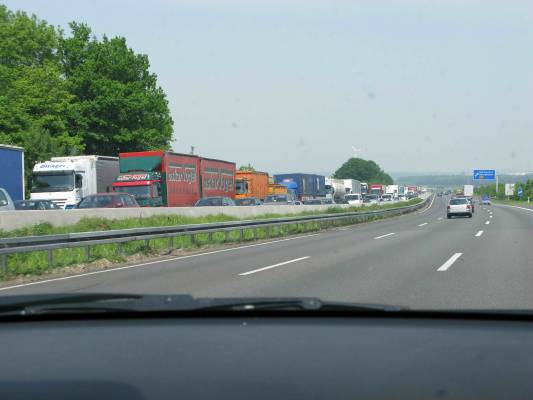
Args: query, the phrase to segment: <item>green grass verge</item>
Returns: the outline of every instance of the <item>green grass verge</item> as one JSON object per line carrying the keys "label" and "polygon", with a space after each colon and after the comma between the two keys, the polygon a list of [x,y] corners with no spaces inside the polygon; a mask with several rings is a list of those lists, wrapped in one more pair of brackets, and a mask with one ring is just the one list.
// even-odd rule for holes
{"label": "green grass verge", "polygon": [[527,201],[523,201],[511,200],[504,199],[502,200],[493,200],[493,202],[498,203],[512,205],[520,206],[528,208],[533,208],[533,202],[528,203]]}
{"label": "green grass verge", "polygon": [[[160,254],[173,249],[193,250],[208,245],[256,240],[286,236],[305,232],[314,231],[325,228],[315,221],[276,228],[244,229],[242,237],[239,230],[209,234],[197,233],[194,237],[188,236],[175,237],[171,240],[167,238],[130,242],[126,243],[121,246],[113,244],[100,245],[91,247],[89,259],[85,248],[62,249],[54,250],[51,265],[48,259],[48,251],[10,255],[7,258],[7,268],[0,270],[0,280],[6,280],[23,275],[39,275],[47,273],[58,267],[63,267],[106,259],[113,263],[125,261],[128,256],[141,253],[147,256]],[[178,215],[160,215],[143,218],[113,219],[95,218],[85,218],[75,224],[61,227],[55,227],[48,223],[39,224],[29,227],[8,232],[0,231],[0,237],[12,237],[110,230],[147,227],[154,227],[234,221],[240,218],[220,214],[201,217],[189,217]],[[391,204],[344,208],[336,207],[331,207],[324,211],[308,211],[292,214],[267,214],[259,215],[252,219],[268,219],[292,216],[302,216],[376,210],[392,208],[416,204],[424,200],[418,199]],[[383,217],[369,215],[366,221],[376,220]]]}

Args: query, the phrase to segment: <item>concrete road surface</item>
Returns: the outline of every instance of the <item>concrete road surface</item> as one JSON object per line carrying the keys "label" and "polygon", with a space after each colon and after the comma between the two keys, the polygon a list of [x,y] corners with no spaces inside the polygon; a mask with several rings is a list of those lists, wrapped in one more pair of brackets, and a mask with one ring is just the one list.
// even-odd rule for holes
{"label": "concrete road surface", "polygon": [[449,196],[435,197],[431,206],[425,210],[391,219],[312,234],[284,238],[268,242],[244,244],[235,248],[219,250],[70,277],[0,289],[0,295],[81,292],[111,292],[155,294],[173,294],[184,293],[202,297],[310,296],[335,301],[394,304],[423,309],[480,309],[533,308],[533,210],[502,205],[477,206],[473,218],[446,219],[446,206]]}

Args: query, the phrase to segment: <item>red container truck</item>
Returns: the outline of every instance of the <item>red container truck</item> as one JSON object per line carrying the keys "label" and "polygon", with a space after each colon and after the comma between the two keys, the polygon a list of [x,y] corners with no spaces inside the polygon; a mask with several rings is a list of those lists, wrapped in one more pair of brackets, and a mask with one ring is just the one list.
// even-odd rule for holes
{"label": "red container truck", "polygon": [[159,151],[146,151],[142,152],[119,153],[120,173],[113,184],[113,190],[117,192],[125,192],[134,195],[139,205],[147,207],[154,206],[193,206],[201,197],[222,196],[235,198],[235,163],[205,158],[193,155]]}
{"label": "red container truck", "polygon": [[385,193],[386,185],[378,184],[371,184],[370,187],[369,193],[371,194],[375,194],[379,196],[381,196]]}

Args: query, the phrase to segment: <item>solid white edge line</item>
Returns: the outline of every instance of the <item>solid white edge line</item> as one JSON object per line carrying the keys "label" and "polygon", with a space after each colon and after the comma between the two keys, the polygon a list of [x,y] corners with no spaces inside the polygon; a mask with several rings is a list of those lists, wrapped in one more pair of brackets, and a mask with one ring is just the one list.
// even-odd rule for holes
{"label": "solid white edge line", "polygon": [[476,237],[480,237],[483,233],[485,231],[481,230],[477,232],[475,236]]}
{"label": "solid white edge line", "polygon": [[10,286],[0,287],[0,291],[48,283],[93,275],[141,267],[154,264],[174,261],[208,255],[243,249],[260,246],[282,242],[315,236],[319,235],[319,233],[270,241],[243,246],[236,247],[189,255],[153,261],[137,264],[119,267],[96,271],[80,274],[32,282]]}
{"label": "solid white edge line", "polygon": [[433,198],[430,204],[427,208],[423,210],[418,212],[418,214],[420,214],[424,212],[425,212],[431,208],[435,200],[436,196],[434,195],[433,194]]}
{"label": "solid white edge line", "polygon": [[449,268],[456,262],[458,258],[462,256],[463,253],[456,253],[450,257],[442,266],[437,269],[437,271],[445,271]]}
{"label": "solid white edge line", "polygon": [[417,226],[420,227],[424,226],[428,224],[427,222],[423,223],[422,223]]}
{"label": "solid white edge line", "polygon": [[395,233],[390,233],[383,235],[373,238],[375,239],[379,239],[393,235],[395,235]]}
{"label": "solid white edge line", "polygon": [[525,210],[531,212],[533,212],[533,210],[532,208],[528,208],[524,207],[510,205],[504,204],[494,204],[497,206],[509,207],[514,208]]}
{"label": "solid white edge line", "polygon": [[306,256],[302,257],[287,261],[275,264],[257,269],[242,273],[239,274],[239,276],[245,276],[259,272],[275,268],[281,266],[293,263],[304,260],[310,258],[310,256]]}
{"label": "solid white edge line", "polygon": [[488,221],[486,221],[485,224],[488,225],[490,224],[490,220]]}

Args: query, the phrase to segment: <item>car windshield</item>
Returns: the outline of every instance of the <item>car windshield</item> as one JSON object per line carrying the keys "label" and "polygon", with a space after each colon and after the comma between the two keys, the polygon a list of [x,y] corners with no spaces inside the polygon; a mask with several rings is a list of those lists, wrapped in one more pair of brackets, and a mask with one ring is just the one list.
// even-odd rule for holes
{"label": "car windshield", "polygon": [[244,206],[255,205],[256,202],[255,199],[235,199],[234,201],[236,205],[240,206]]}
{"label": "car windshield", "polygon": [[457,198],[459,199],[454,199],[450,200],[450,205],[456,205],[467,204],[470,202],[465,198]]}
{"label": "car windshield", "polygon": [[270,195],[272,196],[267,196],[264,201],[265,203],[280,202],[287,202],[288,200],[287,196],[281,195]]}
{"label": "car windshield", "polygon": [[79,205],[79,208],[83,209],[84,208],[107,208],[113,204],[113,196],[109,195],[101,195],[99,196],[90,196],[83,199]]}
{"label": "car windshield", "polygon": [[[327,0],[131,0],[125,1],[3,0],[0,9],[0,300],[17,294],[106,293],[167,294],[211,298],[317,298],[324,301],[404,306],[416,310],[533,310],[533,1]],[[56,204],[62,210],[45,212]]]}
{"label": "car windshield", "polygon": [[360,195],[356,194],[347,194],[349,195],[345,195],[345,199],[348,200],[360,200]]}

